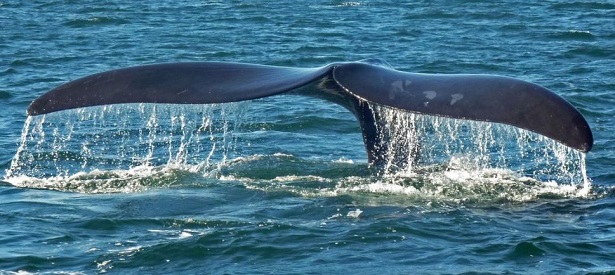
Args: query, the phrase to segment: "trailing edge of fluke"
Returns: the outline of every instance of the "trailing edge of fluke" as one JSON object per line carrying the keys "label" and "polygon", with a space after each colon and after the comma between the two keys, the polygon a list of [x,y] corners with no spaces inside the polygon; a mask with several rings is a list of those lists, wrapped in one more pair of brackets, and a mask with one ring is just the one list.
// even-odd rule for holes
{"label": "trailing edge of fluke", "polygon": [[412,112],[462,119],[502,123],[528,130],[558,141],[565,145],[583,152],[591,151],[593,143],[592,132],[584,117],[566,100],[545,88],[529,82],[503,76],[458,74],[453,75],[408,73],[395,70],[381,60],[364,60],[359,62],[335,63],[316,68],[299,68],[237,63],[215,62],[168,63],[132,67],[108,71],[84,77],[64,84],[44,94],[32,102],[27,111],[28,115],[39,115],[69,109],[100,105],[127,103],[203,104],[233,102],[260,98],[290,92],[327,99],[343,106],[355,114],[361,126],[370,164],[376,164],[383,160],[386,143],[377,125],[379,116],[367,103],[373,103]]}

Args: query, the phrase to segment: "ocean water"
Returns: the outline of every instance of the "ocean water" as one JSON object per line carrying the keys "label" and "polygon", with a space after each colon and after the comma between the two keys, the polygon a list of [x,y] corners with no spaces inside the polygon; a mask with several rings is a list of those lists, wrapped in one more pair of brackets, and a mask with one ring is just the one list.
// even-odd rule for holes
{"label": "ocean water", "polygon": [[[313,274],[351,272],[359,274],[526,274],[530,273],[615,274],[615,91],[615,3],[611,1],[418,1],[406,3],[395,1],[184,1],[0,1],[0,270],[0,274],[75,274],[114,273]],[[421,157],[409,159],[402,169],[390,163],[380,170],[369,168],[357,120],[342,107],[320,100],[287,94],[245,102],[213,105],[160,105],[138,104],[86,108],[27,118],[25,110],[33,99],[61,84],[95,72],[150,63],[190,61],[226,61],[313,68],[334,62],[359,60],[366,58],[382,58],[399,70],[426,73],[480,73],[506,75],[538,83],[570,101],[587,118],[595,137],[594,149],[585,155],[536,135],[502,125],[438,118],[381,108],[396,137],[392,142],[400,150],[411,150],[420,139]]]}

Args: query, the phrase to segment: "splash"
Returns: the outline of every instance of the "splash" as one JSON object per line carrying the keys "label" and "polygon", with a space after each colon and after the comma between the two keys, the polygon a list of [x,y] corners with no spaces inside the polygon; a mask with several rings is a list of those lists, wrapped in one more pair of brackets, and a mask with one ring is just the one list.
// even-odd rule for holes
{"label": "splash", "polygon": [[[428,190],[430,184],[435,184],[435,189],[427,192],[441,194],[451,186],[463,186],[465,190],[474,189],[473,193],[484,195],[495,189],[504,189],[510,192],[498,192],[510,196],[509,200],[528,200],[522,196],[534,197],[553,193],[583,197],[587,197],[591,191],[591,182],[587,176],[585,164],[585,154],[565,146],[555,141],[525,130],[501,124],[422,115],[404,112],[376,105],[372,106],[379,114],[383,122],[380,126],[386,136],[389,159],[384,169],[385,182],[403,182],[421,178],[422,191]],[[517,186],[528,187],[521,190],[513,190]],[[456,194],[463,194],[463,190],[452,190]],[[497,192],[492,196],[498,196]]]}
{"label": "splash", "polygon": [[156,182],[156,186],[165,186],[171,184],[176,177],[183,172],[203,175],[216,170],[232,155],[236,137],[232,133],[238,129],[244,120],[248,102],[214,105],[167,105],[135,104],[93,107],[27,118],[22,134],[20,145],[6,173],[5,180],[17,186],[89,192],[121,192],[141,190],[151,182]]}
{"label": "splash", "polygon": [[372,106],[380,115],[382,122],[379,126],[386,136],[389,160],[384,168],[386,175],[413,175],[418,167],[446,163],[460,169],[477,171],[492,168],[511,169],[540,180],[551,180],[570,183],[589,183],[585,171],[585,154],[565,146],[555,141],[522,129],[501,124],[430,116],[404,112],[380,106]]}
{"label": "splash", "polygon": [[[289,165],[280,165],[287,168],[286,175],[269,178],[243,172],[263,164],[262,156],[243,157],[229,164],[227,180],[240,181],[249,188],[275,192],[290,192],[309,197],[337,196],[352,194],[356,200],[364,199],[363,203],[390,203],[398,200],[402,205],[415,200],[459,203],[508,202],[530,201],[542,198],[594,198],[591,182],[586,174],[585,154],[569,148],[557,142],[522,129],[500,124],[421,115],[374,105],[375,113],[379,114],[381,122],[378,126],[387,143],[387,159],[377,176],[361,174],[359,170],[367,168],[350,163],[335,161],[315,170],[321,171],[320,175],[302,173],[300,169],[289,169]],[[319,164],[294,160],[294,165],[306,169]]]}
{"label": "splash", "polygon": [[90,193],[133,192],[153,187],[228,182],[236,182],[250,188],[272,191],[294,192],[304,196],[334,196],[342,194],[391,194],[417,198],[455,201],[486,200],[526,201],[545,196],[568,197],[586,197],[591,195],[591,182],[585,173],[585,155],[551,140],[527,131],[504,125],[415,114],[375,105],[371,106],[379,114],[381,131],[388,143],[387,160],[376,175],[365,163],[350,162],[341,155],[329,160],[306,160],[288,153],[251,151],[250,144],[262,129],[242,126],[248,123],[246,114],[253,102],[198,105],[165,105],[135,104],[93,107],[28,118],[24,126],[19,147],[4,180],[18,186]]}

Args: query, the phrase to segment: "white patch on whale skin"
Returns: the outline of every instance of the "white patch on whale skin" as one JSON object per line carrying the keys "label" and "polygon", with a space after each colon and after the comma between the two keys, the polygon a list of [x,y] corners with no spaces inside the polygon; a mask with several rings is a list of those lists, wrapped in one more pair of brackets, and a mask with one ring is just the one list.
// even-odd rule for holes
{"label": "white patch on whale skin", "polygon": [[431,91],[432,90],[428,91],[424,91],[423,93],[426,98],[430,100],[434,99],[437,95],[437,92],[435,91]]}
{"label": "white patch on whale skin", "polygon": [[428,100],[423,103],[424,107],[427,107],[430,102],[431,101],[428,101],[433,99],[437,96],[437,92],[432,90],[428,90],[430,91],[424,91],[423,93],[425,97]]}
{"label": "white patch on whale skin", "polygon": [[408,80],[401,80],[401,79],[395,81],[391,83],[391,89],[390,87],[388,96],[390,100],[395,99],[397,94],[403,92],[410,93],[411,91],[407,89],[412,83],[412,81]]}
{"label": "white patch on whale skin", "polygon": [[456,93],[458,94],[452,94],[451,97],[451,101],[450,103],[451,107],[453,105],[464,97],[463,94],[462,94]]}
{"label": "white patch on whale skin", "polygon": [[388,95],[389,99],[394,99],[397,93],[404,91],[405,91],[404,86],[402,80],[398,80],[391,83],[391,88],[389,91]]}
{"label": "white patch on whale skin", "polygon": [[400,91],[404,91],[404,85],[402,81],[403,80],[398,80],[391,83],[391,90],[399,92]]}

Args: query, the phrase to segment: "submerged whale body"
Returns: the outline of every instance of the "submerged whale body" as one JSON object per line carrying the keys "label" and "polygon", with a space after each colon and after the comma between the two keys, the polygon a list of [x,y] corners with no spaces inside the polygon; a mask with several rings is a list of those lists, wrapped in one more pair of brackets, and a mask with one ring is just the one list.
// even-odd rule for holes
{"label": "submerged whale body", "polygon": [[554,93],[536,84],[504,76],[457,74],[452,75],[407,73],[395,70],[381,60],[364,60],[359,62],[335,63],[316,68],[299,68],[237,63],[213,62],[169,63],[139,66],[108,71],[84,77],[64,84],[50,91],[33,101],[27,111],[29,115],[39,115],[63,110],[90,106],[125,103],[209,104],[241,101],[265,97],[288,92],[325,99],[344,106],[356,116],[360,124],[370,164],[377,165],[385,160],[387,149],[387,136],[379,122],[379,112],[369,104],[382,105],[411,112],[462,119],[502,123],[528,130],[558,141],[566,146],[585,152],[591,150],[593,143],[592,132],[584,117],[568,102]]}

